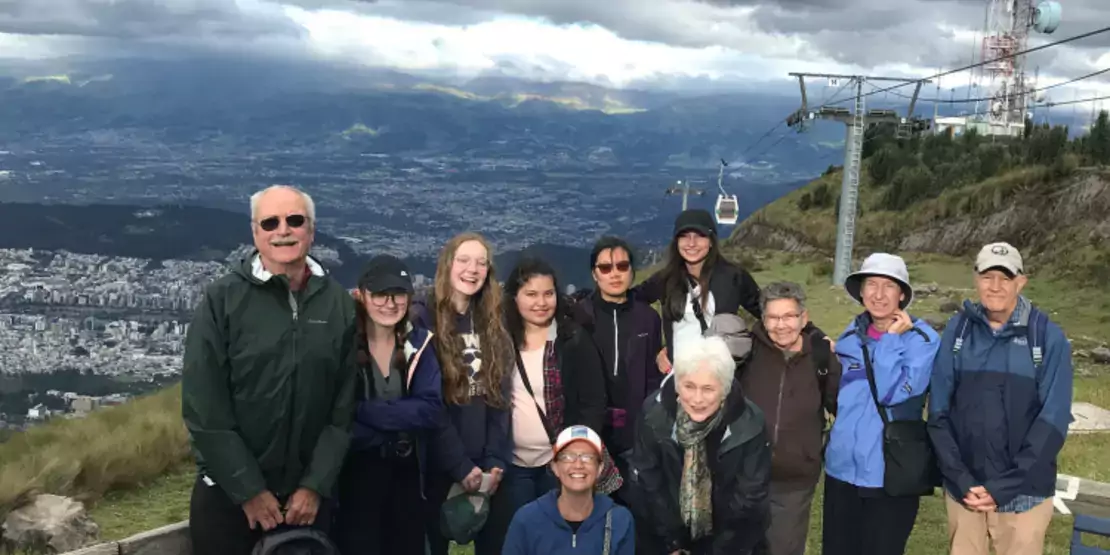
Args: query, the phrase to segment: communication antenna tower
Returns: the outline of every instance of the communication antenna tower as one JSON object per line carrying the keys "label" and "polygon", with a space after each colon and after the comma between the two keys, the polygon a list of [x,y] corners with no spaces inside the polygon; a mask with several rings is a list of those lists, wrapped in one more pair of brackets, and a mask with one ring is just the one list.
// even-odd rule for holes
{"label": "communication antenna tower", "polygon": [[1025,56],[1015,54],[1026,49],[1031,29],[1044,34],[1052,34],[1060,23],[1062,12],[1061,3],[1051,0],[988,0],[986,22],[982,50],[982,60],[994,60],[982,66],[981,71],[990,84],[990,100],[987,111],[988,134],[995,135],[1021,136],[1024,131],[1024,122],[1031,103],[1029,97],[1034,87],[1027,81],[1025,73]]}

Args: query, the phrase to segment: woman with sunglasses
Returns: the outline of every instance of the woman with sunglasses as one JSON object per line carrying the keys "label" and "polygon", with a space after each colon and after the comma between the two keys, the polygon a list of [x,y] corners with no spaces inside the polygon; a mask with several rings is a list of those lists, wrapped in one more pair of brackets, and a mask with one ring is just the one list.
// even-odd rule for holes
{"label": "woman with sunglasses", "polygon": [[410,273],[404,263],[395,257],[384,255],[372,258],[364,271],[354,294],[358,316],[357,356],[360,373],[359,403],[352,428],[352,443],[339,480],[336,544],[344,555],[424,555],[423,478],[428,462],[426,443],[429,435],[440,426],[443,409],[440,368],[428,329],[409,323],[408,312],[413,289]]}
{"label": "woman with sunglasses", "polygon": [[[633,427],[645,399],[659,387],[663,374],[658,371],[655,358],[662,348],[661,321],[657,312],[648,304],[628,296],[635,274],[632,248],[624,240],[614,237],[603,237],[595,243],[590,256],[591,272],[598,289],[574,303],[574,320],[590,334],[599,351],[606,380],[608,397],[605,423],[601,434],[623,476],[628,476],[628,461],[634,444]],[[615,495],[619,502],[632,505],[626,497],[629,488],[623,488]]]}

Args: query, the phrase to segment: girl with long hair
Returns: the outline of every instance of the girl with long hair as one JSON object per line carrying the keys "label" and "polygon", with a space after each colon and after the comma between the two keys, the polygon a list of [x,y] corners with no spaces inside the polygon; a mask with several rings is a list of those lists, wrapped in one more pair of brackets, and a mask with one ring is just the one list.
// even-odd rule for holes
{"label": "girl with long hair", "polygon": [[511,413],[512,461],[506,469],[500,499],[494,500],[489,525],[506,530],[516,510],[558,486],[549,465],[553,456],[552,446],[558,433],[567,426],[583,425],[595,430],[603,427],[606,411],[606,384],[599,352],[587,332],[572,319],[565,301],[560,294],[554,271],[545,261],[525,256],[508,276],[505,287],[505,323],[511,338],[516,367],[512,375]]}
{"label": "girl with long hair", "polygon": [[684,341],[702,336],[716,314],[736,314],[741,307],[758,319],[762,316],[759,287],[748,271],[729,261],[721,255],[716,225],[709,212],[701,209],[689,209],[677,216],[664,267],[632,290],[636,298],[647,303],[660,302],[666,348],[659,353],[657,360],[660,371],[669,372],[677,349]]}
{"label": "girl with long hair", "polygon": [[[434,331],[434,342],[442,371],[442,392],[446,407],[446,415],[433,446],[432,455],[440,465],[429,474],[425,524],[432,555],[446,555],[449,541],[440,529],[440,510],[452,484],[459,484],[468,492],[477,492],[486,478],[490,495],[497,493],[504,471],[509,465],[509,371],[512,366],[510,345],[502,320],[502,292],[496,279],[492,248],[485,238],[475,233],[463,233],[449,240],[440,252],[431,297],[413,306],[413,320]],[[476,555],[500,554],[504,533],[486,525],[474,539]]]}
{"label": "girl with long hair", "polygon": [[413,290],[410,273],[402,260],[384,254],[371,259],[361,277],[354,295],[358,317],[356,342],[359,371],[359,403],[352,428],[352,443],[339,479],[338,495],[339,507],[335,538],[341,552],[347,554],[420,555],[424,553],[424,528],[422,519],[411,517],[422,510],[423,478],[428,466],[426,442],[441,426],[443,409],[440,369],[429,329],[409,322],[408,314]]}

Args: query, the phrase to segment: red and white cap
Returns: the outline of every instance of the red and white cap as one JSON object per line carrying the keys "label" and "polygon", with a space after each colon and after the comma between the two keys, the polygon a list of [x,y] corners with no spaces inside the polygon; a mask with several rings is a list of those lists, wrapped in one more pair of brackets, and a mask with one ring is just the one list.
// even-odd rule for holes
{"label": "red and white cap", "polygon": [[596,451],[599,456],[603,453],[603,444],[599,435],[589,427],[581,425],[574,425],[566,428],[559,434],[553,448],[556,454],[572,443],[578,441],[586,442]]}

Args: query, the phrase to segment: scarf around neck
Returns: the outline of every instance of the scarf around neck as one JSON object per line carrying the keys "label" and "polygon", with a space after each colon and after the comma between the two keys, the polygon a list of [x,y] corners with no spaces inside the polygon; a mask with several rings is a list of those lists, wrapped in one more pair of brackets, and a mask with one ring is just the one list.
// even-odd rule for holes
{"label": "scarf around neck", "polygon": [[683,521],[690,527],[691,539],[696,540],[712,534],[712,478],[710,474],[705,440],[709,433],[718,427],[723,419],[724,409],[722,405],[712,417],[702,422],[694,422],[680,405],[675,424],[675,439],[684,448],[684,461],[679,493],[680,508]]}

